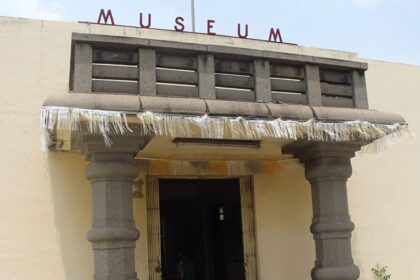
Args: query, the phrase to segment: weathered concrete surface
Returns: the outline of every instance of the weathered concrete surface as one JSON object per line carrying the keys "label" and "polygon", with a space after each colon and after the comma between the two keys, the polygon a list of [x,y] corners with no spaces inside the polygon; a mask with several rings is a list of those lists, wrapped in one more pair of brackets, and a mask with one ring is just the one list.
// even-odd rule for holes
{"label": "weathered concrete surface", "polygon": [[139,51],[139,61],[138,65],[139,77],[139,81],[138,83],[139,87],[138,92],[142,95],[156,95],[156,71],[155,67],[156,63],[156,53],[154,49],[149,49],[141,48]]}
{"label": "weathered concrete surface", "polygon": [[188,114],[199,115],[207,113],[206,104],[203,99],[181,98],[172,98],[174,99],[163,97],[140,97],[141,103],[141,107],[142,111],[149,111],[159,113],[169,113]]}
{"label": "weathered concrete surface", "polygon": [[86,109],[105,110],[116,111],[137,112],[141,110],[139,97],[134,95],[128,95],[96,94],[85,94],[83,93],[79,94],[73,93],[75,94],[69,94],[51,95],[44,101],[44,105],[47,106],[68,107]]}
{"label": "weathered concrete surface", "polygon": [[74,67],[73,86],[73,90],[77,92],[91,92],[92,88],[92,46],[89,44],[79,44],[75,46],[74,55]]}
{"label": "weathered concrete surface", "polygon": [[368,102],[367,90],[366,85],[365,76],[362,72],[355,70],[353,70],[352,72],[351,70],[352,88],[354,99],[354,107],[356,108],[365,109],[369,109]]}
{"label": "weathered concrete surface", "polygon": [[405,119],[401,116],[395,113],[391,112],[387,112],[372,110],[367,110],[344,108],[338,108],[316,107],[312,107],[314,113],[314,117],[319,120],[330,121],[354,120],[369,121],[367,122],[386,124],[402,123],[406,123]]}
{"label": "weathered concrete surface", "polygon": [[214,58],[213,55],[202,54],[197,56],[198,64],[197,71],[198,75],[199,97],[205,99],[216,99],[215,82]]}
{"label": "weathered concrete surface", "polygon": [[319,67],[316,65],[305,65],[305,75],[306,89],[306,93],[308,100],[308,104],[312,106],[322,106],[322,98],[321,89],[320,78]]}
{"label": "weathered concrete surface", "polygon": [[263,60],[258,59],[254,60],[254,73],[256,101],[259,102],[268,102],[272,101],[271,92],[270,73],[270,69],[269,62]]}

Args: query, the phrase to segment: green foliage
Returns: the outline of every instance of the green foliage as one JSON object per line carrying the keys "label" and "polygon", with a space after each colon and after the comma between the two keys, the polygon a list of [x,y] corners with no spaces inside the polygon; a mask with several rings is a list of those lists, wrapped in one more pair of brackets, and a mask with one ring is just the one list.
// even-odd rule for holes
{"label": "green foliage", "polygon": [[377,263],[376,268],[371,269],[373,273],[374,273],[378,280],[390,280],[391,278],[391,274],[388,274],[387,269],[389,267],[385,266],[381,266],[378,264]]}

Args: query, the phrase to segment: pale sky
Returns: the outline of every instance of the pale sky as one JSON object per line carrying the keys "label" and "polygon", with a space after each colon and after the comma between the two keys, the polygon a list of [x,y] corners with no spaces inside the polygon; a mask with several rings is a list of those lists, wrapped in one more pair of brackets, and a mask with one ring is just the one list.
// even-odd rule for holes
{"label": "pale sky", "polygon": [[[215,20],[214,31],[219,34],[236,36],[237,23],[249,25],[249,37],[266,40],[271,27],[280,28],[284,41],[306,46],[355,52],[364,58],[374,59],[420,65],[420,0],[303,0],[263,1],[215,0],[209,1],[195,0],[197,32],[206,32],[207,19]],[[100,9],[112,9],[116,24],[139,26],[139,13],[152,14],[152,28],[173,29],[176,16],[184,16],[187,29],[191,30],[190,4],[192,0],[147,0],[23,0],[0,0],[0,15],[46,19],[75,22],[80,21],[96,22]]]}

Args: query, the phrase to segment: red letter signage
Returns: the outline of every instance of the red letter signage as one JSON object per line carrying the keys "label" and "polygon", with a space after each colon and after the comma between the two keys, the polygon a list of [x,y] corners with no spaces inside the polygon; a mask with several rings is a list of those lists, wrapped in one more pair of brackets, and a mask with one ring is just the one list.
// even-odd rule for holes
{"label": "red letter signage", "polygon": [[245,25],[245,35],[242,35],[241,32],[241,24],[238,24],[237,31],[238,37],[241,38],[247,38],[248,36],[248,24]]}
{"label": "red letter signage", "polygon": [[115,25],[113,17],[112,12],[109,8],[106,15],[104,9],[101,9],[98,19],[97,23],[100,24],[101,24],[101,21],[103,18],[104,24],[108,24],[108,19],[110,19],[112,25]]}
{"label": "red letter signage", "polygon": [[[109,9],[105,13],[105,9],[101,9],[100,12],[97,23],[100,24],[106,24],[115,25],[114,19],[111,10]],[[276,42],[283,43],[283,40],[281,32],[279,28],[271,28],[269,34],[268,42]],[[152,16],[149,12],[146,20],[143,17],[143,13],[139,13],[139,28],[152,28]],[[239,23],[237,25],[237,38],[247,39],[249,35],[249,27],[246,23],[243,29],[243,24]],[[181,16],[177,16],[175,19],[175,24],[173,27],[176,32],[184,32],[186,27],[185,26],[185,19]],[[215,20],[209,19],[207,21],[207,35],[217,35],[214,29]],[[107,22],[110,21],[110,23]]]}
{"label": "red letter signage", "polygon": [[140,21],[140,27],[143,28],[150,28],[151,26],[151,15],[149,12],[148,17],[148,24],[146,25],[143,24],[143,13],[140,13],[140,18],[139,23]]}
{"label": "red letter signage", "polygon": [[182,32],[184,31],[185,27],[183,23],[184,22],[184,18],[182,17],[177,17],[175,20],[175,21],[177,25],[174,26],[175,31]]}
{"label": "red letter signage", "polygon": [[216,33],[215,32],[211,32],[212,27],[213,29],[213,24],[216,22],[213,20],[208,20],[207,25],[207,34],[210,35],[216,35]]}
{"label": "red letter signage", "polygon": [[280,30],[278,27],[275,32],[274,28],[271,28],[269,36],[269,41],[272,41],[277,42],[277,38],[281,44],[282,43],[283,43],[282,37],[280,31]]}

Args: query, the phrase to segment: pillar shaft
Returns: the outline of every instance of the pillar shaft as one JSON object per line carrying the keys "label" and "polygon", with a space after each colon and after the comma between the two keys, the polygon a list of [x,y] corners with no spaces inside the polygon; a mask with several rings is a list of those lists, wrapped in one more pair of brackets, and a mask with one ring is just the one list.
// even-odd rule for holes
{"label": "pillar shaft", "polygon": [[93,218],[92,227],[87,236],[93,247],[94,253],[95,264],[94,280],[133,280],[137,279],[134,254],[135,242],[139,237],[139,232],[135,227],[133,217],[132,194],[132,183],[138,172],[133,163],[133,155],[129,153],[93,153],[91,157],[91,161],[86,170],[86,176],[90,180],[92,187],[93,209]]}
{"label": "pillar shaft", "polygon": [[317,280],[353,280],[358,279],[360,273],[358,267],[354,265],[351,250],[351,233],[354,229],[354,225],[351,221],[349,216],[346,183],[352,172],[350,159],[354,156],[354,152],[359,149],[360,145],[332,143],[303,143],[290,145],[284,150],[294,154],[305,165],[305,176],[310,183],[312,192],[313,214],[311,229],[315,242],[316,254],[315,266],[312,271],[312,279]]}
{"label": "pillar shaft", "polygon": [[147,142],[145,138],[124,136],[112,138],[113,145],[109,147],[105,146],[103,138],[96,136],[86,136],[82,138],[83,151],[90,162],[86,169],[86,176],[90,181],[92,189],[92,203],[93,211],[92,227],[86,236],[92,244],[94,255],[94,280],[136,280],[135,259],[134,253],[135,243],[139,236],[139,232],[135,227],[133,216],[133,199],[132,192],[133,180],[138,174],[138,170],[134,164],[134,158],[137,153]]}

